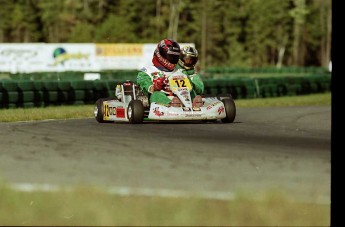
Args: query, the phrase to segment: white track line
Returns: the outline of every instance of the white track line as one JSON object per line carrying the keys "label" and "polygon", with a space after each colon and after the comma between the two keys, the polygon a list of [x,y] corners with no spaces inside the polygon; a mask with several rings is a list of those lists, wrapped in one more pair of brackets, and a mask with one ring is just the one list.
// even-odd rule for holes
{"label": "white track line", "polygon": [[[200,198],[220,200],[232,200],[235,198],[234,193],[230,192],[189,192],[180,190],[160,189],[141,188],[119,187],[109,187],[104,189],[107,193],[116,195],[127,196],[134,196],[132,195],[141,196],[156,196],[160,197],[183,198]],[[50,184],[39,184],[21,183],[9,184],[10,188],[15,190],[27,192],[42,191],[47,192],[70,191],[74,190],[76,188],[70,187],[61,186]],[[80,187],[83,188],[83,186]]]}
{"label": "white track line", "polygon": [[0,122],[1,123],[5,124],[6,123],[26,123],[41,122],[59,121],[73,120],[86,119],[91,119],[95,117],[86,117],[84,118],[68,118],[54,119],[50,119],[34,120],[19,121],[7,122]]}

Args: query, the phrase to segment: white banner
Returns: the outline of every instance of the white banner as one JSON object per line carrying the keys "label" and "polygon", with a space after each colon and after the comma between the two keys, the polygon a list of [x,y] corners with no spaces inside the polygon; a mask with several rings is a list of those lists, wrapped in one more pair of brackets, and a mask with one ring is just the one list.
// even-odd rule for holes
{"label": "white banner", "polygon": [[[56,44],[34,43],[14,43],[12,44],[0,44],[0,72],[20,73],[43,72],[57,72],[70,71],[93,72],[97,72],[105,70],[136,70],[146,65],[151,64],[152,56],[157,44],[95,44],[91,43],[87,44],[54,43]],[[182,43],[181,47],[188,45],[195,46],[193,43]]]}
{"label": "white banner", "polygon": [[100,69],[95,61],[95,44],[46,44],[44,47],[45,56],[47,61],[45,67],[47,71],[54,71],[58,72],[65,71],[99,71]]}
{"label": "white banner", "polygon": [[45,62],[43,54],[45,54],[41,51],[43,48],[43,44],[32,43],[34,44],[0,44],[0,71],[3,72],[12,72],[10,73],[25,72],[40,71],[44,69]]}

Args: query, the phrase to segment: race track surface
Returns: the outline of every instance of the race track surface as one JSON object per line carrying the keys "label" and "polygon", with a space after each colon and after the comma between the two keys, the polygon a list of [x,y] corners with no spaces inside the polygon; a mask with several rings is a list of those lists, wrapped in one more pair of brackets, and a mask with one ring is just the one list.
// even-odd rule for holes
{"label": "race track surface", "polygon": [[300,201],[324,203],[330,204],[331,164],[331,106],[309,106],[308,107],[238,108],[235,123],[225,124],[219,121],[211,123],[195,122],[170,123],[152,122],[136,125],[125,123],[99,123],[94,119],[51,120],[30,122],[0,123],[0,178],[11,184],[44,184],[65,186],[86,185],[136,190],[156,192],[186,192],[197,195],[230,195],[240,190],[254,194],[277,188]]}

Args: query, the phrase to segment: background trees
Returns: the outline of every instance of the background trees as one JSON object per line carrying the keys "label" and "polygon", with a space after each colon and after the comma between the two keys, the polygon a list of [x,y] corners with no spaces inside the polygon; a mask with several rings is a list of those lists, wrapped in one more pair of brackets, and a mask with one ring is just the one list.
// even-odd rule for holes
{"label": "background trees", "polygon": [[0,0],[0,42],[14,43],[19,42],[61,42],[82,43],[86,42],[109,43],[156,43],[161,39],[169,37],[181,42],[194,42],[201,56],[200,63],[201,67],[214,66],[240,66],[244,67],[263,66],[327,66],[330,60],[332,24],[332,7],[331,0],[52,0]]}

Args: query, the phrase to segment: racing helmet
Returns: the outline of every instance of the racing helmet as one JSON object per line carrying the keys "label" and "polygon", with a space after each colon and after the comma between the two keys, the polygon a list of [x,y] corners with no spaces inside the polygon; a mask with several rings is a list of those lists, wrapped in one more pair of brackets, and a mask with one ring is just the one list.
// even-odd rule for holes
{"label": "racing helmet", "polygon": [[181,50],[181,52],[178,63],[180,66],[186,69],[193,69],[196,64],[198,60],[198,53],[196,49],[194,47],[190,46],[184,46]]}
{"label": "racing helmet", "polygon": [[175,66],[178,62],[180,54],[180,48],[179,44],[175,41],[170,39],[165,39],[160,41],[157,45],[156,49],[155,49],[152,61],[156,66],[157,64],[157,60],[160,65],[161,65],[168,70],[171,71],[175,68]]}

